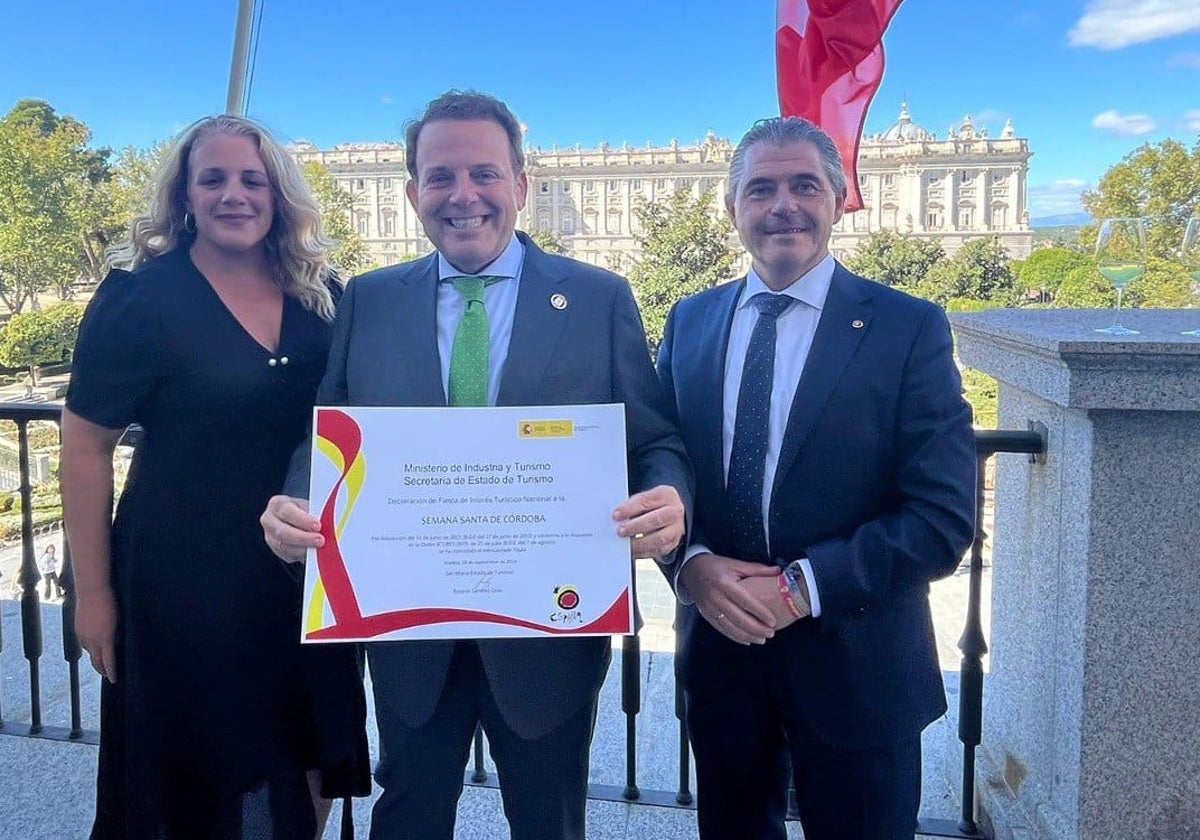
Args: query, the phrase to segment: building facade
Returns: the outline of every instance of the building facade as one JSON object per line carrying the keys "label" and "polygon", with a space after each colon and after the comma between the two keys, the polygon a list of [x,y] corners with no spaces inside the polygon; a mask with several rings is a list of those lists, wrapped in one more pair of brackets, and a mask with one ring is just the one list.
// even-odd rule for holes
{"label": "building facade", "polygon": [[[995,235],[1014,259],[1028,257],[1033,242],[1027,212],[1028,140],[1016,136],[1010,121],[998,138],[989,138],[986,128],[977,130],[968,116],[941,139],[913,122],[905,102],[896,123],[881,135],[864,137],[860,145],[858,175],[865,209],[846,215],[834,229],[831,246],[836,255],[850,255],[870,233],[887,229],[938,241],[951,254],[968,239]],[[681,188],[697,195],[714,192],[714,212],[722,212],[732,143],[711,134],[687,147],[673,140],[667,147],[615,148],[603,143],[596,149],[528,148],[529,199],[517,222],[520,229],[552,231],[575,258],[621,271],[637,253],[635,209],[639,203],[666,200]],[[378,264],[387,265],[431,251],[419,220],[405,196],[406,172],[404,146],[391,143],[346,144],[324,151],[304,142],[291,147],[299,163],[320,162],[353,197],[352,223]]]}

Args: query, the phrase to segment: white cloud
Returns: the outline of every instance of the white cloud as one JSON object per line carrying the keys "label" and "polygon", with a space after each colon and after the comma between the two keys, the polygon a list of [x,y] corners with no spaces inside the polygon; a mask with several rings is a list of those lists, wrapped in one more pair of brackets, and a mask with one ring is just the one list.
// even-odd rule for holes
{"label": "white cloud", "polygon": [[389,105],[393,104],[393,97],[390,95],[382,95],[380,98],[380,102],[384,105]]}
{"label": "white cloud", "polygon": [[1194,110],[1184,113],[1184,126],[1187,131],[1194,133],[1200,133],[1200,110]]}
{"label": "white cloud", "polygon": [[1172,57],[1168,62],[1168,66],[1189,69],[1200,70],[1200,52],[1183,52]]}
{"label": "white cloud", "polygon": [[1029,208],[1030,216],[1036,218],[1083,212],[1083,207],[1080,199],[1082,192],[1092,187],[1087,181],[1078,179],[1062,179],[1046,184],[1033,184],[1028,187]]}
{"label": "white cloud", "polygon": [[1134,44],[1151,41],[1200,30],[1200,5],[1192,0],[1089,0],[1084,13],[1069,33],[1068,40],[1072,46],[1088,46],[1103,49],[1118,49]]}
{"label": "white cloud", "polygon": [[980,110],[973,115],[974,122],[978,125],[989,125],[995,123],[1002,124],[1008,118],[1008,114],[999,110],[990,108]]}
{"label": "white cloud", "polygon": [[1133,137],[1151,133],[1158,126],[1150,116],[1143,114],[1122,115],[1115,110],[1111,109],[1096,116],[1092,121],[1092,127],[1118,137]]}

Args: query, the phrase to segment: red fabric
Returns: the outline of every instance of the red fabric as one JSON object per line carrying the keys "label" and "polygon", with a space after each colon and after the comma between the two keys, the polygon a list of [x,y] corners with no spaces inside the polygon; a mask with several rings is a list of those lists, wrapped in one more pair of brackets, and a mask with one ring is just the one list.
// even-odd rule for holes
{"label": "red fabric", "polygon": [[847,184],[846,212],[863,208],[856,171],[859,142],[868,107],[882,79],[884,64],[882,37],[901,0],[777,0],[777,73],[781,115],[802,117],[818,125],[833,138],[841,153]]}

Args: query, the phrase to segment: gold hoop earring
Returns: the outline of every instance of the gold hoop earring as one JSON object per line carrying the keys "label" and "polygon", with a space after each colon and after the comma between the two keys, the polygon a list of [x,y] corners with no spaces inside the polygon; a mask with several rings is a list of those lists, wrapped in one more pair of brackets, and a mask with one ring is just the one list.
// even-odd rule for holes
{"label": "gold hoop earring", "polygon": [[183,226],[184,230],[190,233],[195,233],[196,229],[195,218],[189,211],[185,211],[183,218]]}

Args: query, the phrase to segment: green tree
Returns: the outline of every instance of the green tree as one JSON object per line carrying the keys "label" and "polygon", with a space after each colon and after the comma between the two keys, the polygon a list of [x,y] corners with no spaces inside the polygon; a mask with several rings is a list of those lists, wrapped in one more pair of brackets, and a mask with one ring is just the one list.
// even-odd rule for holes
{"label": "green tree", "polygon": [[567,255],[569,251],[568,247],[553,230],[534,229],[528,232],[530,239],[544,251],[551,254],[563,255]]}
{"label": "green tree", "polygon": [[310,161],[303,166],[303,173],[321,211],[323,227],[326,234],[339,243],[329,258],[334,266],[346,277],[359,273],[371,262],[370,255],[364,242],[352,225],[351,216],[354,201],[352,195],[339,185],[327,168],[318,162]]}
{"label": "green tree", "polygon": [[1146,271],[1138,278],[1130,283],[1126,291],[1124,300],[1129,307],[1152,308],[1181,308],[1197,305],[1200,301],[1196,297],[1191,276],[1178,262],[1151,256],[1147,262]]}
{"label": "green tree", "polygon": [[888,230],[882,230],[870,234],[853,255],[846,259],[845,265],[853,272],[888,285],[910,289],[916,287],[932,266],[944,258],[944,250],[938,242]]}
{"label": "green tree", "polygon": [[[1156,144],[1146,144],[1126,155],[1121,162],[1110,168],[1100,180],[1096,190],[1083,193],[1083,205],[1095,219],[1119,217],[1151,217],[1153,222],[1148,233],[1148,250],[1151,255],[1169,259],[1178,249],[1185,223],[1200,207],[1200,142],[1189,151],[1180,141],[1168,139]],[[1087,247],[1094,245],[1097,227],[1093,224],[1080,232],[1080,242]]]}
{"label": "green tree", "polygon": [[106,150],[94,151],[86,147],[91,135],[85,125],[69,117],[59,117],[47,103],[24,99],[0,120],[0,299],[12,312],[21,312],[41,292],[57,287],[63,295],[73,282],[87,271],[89,246],[94,252],[98,234],[109,224],[105,201],[97,194],[108,175]]}
{"label": "green tree", "polygon": [[74,303],[62,303],[41,311],[36,311],[14,315],[0,331],[0,363],[10,368],[25,367],[29,370],[31,384],[35,386],[39,383],[38,366],[62,361],[73,348],[82,316],[84,307]]}
{"label": "green tree", "polygon": [[1089,263],[1070,270],[1059,286],[1054,299],[1054,306],[1064,308],[1109,308],[1116,305],[1116,293],[1110,282],[1100,274],[1094,264]]}
{"label": "green tree", "polygon": [[951,258],[935,263],[912,290],[918,295],[943,305],[956,298],[967,298],[990,301],[1000,305],[1011,305],[1016,301],[1015,281],[1007,253],[996,237],[983,237],[967,241]]}
{"label": "green tree", "polygon": [[671,307],[681,298],[709,288],[730,277],[737,255],[728,243],[733,227],[727,216],[715,216],[713,210],[714,197],[711,191],[695,198],[688,190],[680,190],[666,201],[638,204],[632,212],[641,231],[633,234],[640,251],[629,277],[637,295],[649,342],[654,350],[661,341],[666,319]]}
{"label": "green tree", "polygon": [[1053,297],[1068,273],[1075,268],[1092,264],[1092,260],[1088,255],[1073,249],[1062,247],[1044,247],[1033,251],[1027,259],[1023,260],[1016,274],[1016,287],[1028,299],[1036,292],[1039,299],[1047,295]]}

